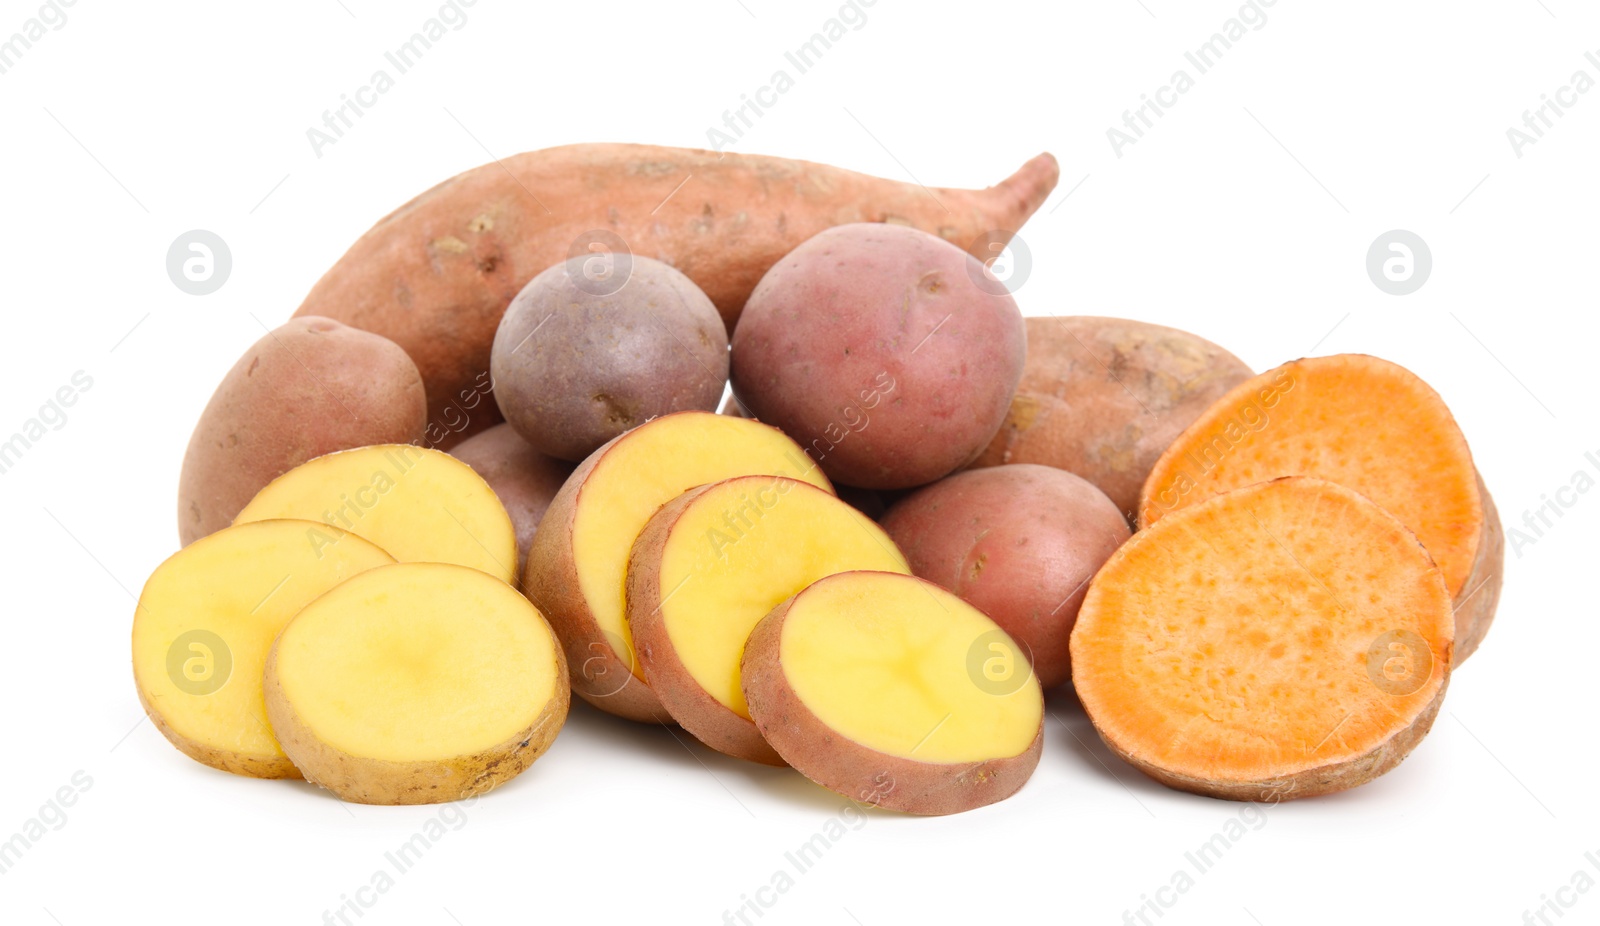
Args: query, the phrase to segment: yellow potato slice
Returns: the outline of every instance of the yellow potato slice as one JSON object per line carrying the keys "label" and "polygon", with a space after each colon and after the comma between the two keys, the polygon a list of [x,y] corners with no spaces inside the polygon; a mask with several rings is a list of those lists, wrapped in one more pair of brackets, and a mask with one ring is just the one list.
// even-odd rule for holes
{"label": "yellow potato slice", "polygon": [[436,803],[479,795],[518,775],[546,750],[564,722],[570,698],[563,656],[543,615],[511,587],[473,569],[450,564],[402,563],[366,572],[307,605],[283,632],[268,657],[264,682],[268,715],[284,749],[308,779],[348,801],[376,804]]}
{"label": "yellow potato slice", "polygon": [[746,644],[741,676],[750,711],[760,732],[787,762],[817,783],[853,799],[911,813],[942,814],[967,810],[1006,798],[1020,789],[1037,765],[1042,744],[1043,694],[1022,650],[997,624],[956,596],[922,579],[884,572],[845,572],[819,580],[774,610],[755,629]]}
{"label": "yellow potato slice", "polygon": [[156,727],[181,751],[205,765],[238,774],[266,778],[299,778],[300,774],[283,752],[269,725],[260,682],[269,649],[279,632],[306,603],[362,571],[395,562],[385,551],[359,537],[304,520],[270,520],[230,527],[195,541],[159,566],[144,586],[134,618],[132,633],[133,669],[141,703]]}
{"label": "yellow potato slice", "polygon": [[466,464],[443,452],[404,444],[384,444],[327,454],[313,459],[281,475],[262,489],[234,520],[238,524],[274,518],[296,518],[319,521],[366,538],[392,554],[399,561],[452,563],[477,569],[509,583],[514,581],[517,558],[515,532],[508,513],[488,484]]}
{"label": "yellow potato slice", "polygon": [[652,420],[610,441],[581,463],[548,508],[533,538],[523,589],[550,620],[567,652],[575,692],[603,710],[639,721],[671,722],[671,717],[647,685],[635,654],[624,611],[626,571],[631,548],[651,516],[663,505],[694,487],[744,475],[787,476],[832,492],[831,484],[800,446],[776,428],[751,420],[705,412],[680,412]]}
{"label": "yellow potato slice", "polygon": [[634,544],[628,575],[627,618],[649,685],[679,724],[713,748],[734,756],[774,764],[784,764],[753,725],[740,683],[740,662],[750,630],[775,607],[819,578],[853,569],[911,573],[905,558],[878,524],[836,497],[809,484],[782,477],[748,475],[692,490],[657,511]]}

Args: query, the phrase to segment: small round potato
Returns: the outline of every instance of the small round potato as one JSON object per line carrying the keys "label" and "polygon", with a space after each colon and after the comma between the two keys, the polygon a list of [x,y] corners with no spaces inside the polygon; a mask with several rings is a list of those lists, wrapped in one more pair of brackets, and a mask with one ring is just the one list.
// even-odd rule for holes
{"label": "small round potato", "polygon": [[919,490],[894,504],[880,523],[906,555],[915,575],[945,587],[988,615],[1017,640],[1029,654],[1041,685],[1048,688],[1066,681],[1070,675],[1069,637],[1089,581],[1115,550],[1130,537],[1130,529],[1116,505],[1091,483],[1066,471],[1040,465],[1018,464],[963,471]]}
{"label": "small round potato", "polygon": [[542,454],[535,450],[506,422],[474,435],[452,448],[449,453],[469,466],[491,486],[511,517],[515,531],[518,551],[517,575],[521,576],[533,535],[545,511],[574,468],[574,464]]}
{"label": "small round potato", "polygon": [[834,227],[807,240],[768,271],[750,297],[733,335],[732,381],[739,401],[755,418],[778,426],[802,444],[834,481],[870,489],[906,488],[930,482],[975,460],[1000,428],[1022,372],[1026,347],[1024,323],[1015,301],[972,255],[933,235],[904,226],[864,223]]}
{"label": "small round potato", "polygon": [[289,321],[254,343],[223,378],[197,423],[184,458],[179,486],[178,521],[180,542],[185,545],[228,526],[258,491],[282,474],[311,459],[337,451],[377,444],[422,442],[428,428],[423,381],[415,364],[399,346],[385,338],[324,317],[302,316]]}
{"label": "small round potato", "polygon": [[539,452],[569,461],[580,461],[615,436],[654,417],[685,410],[715,411],[728,379],[728,340],[724,325],[712,301],[683,274],[661,261],[633,255],[621,286],[601,285],[585,274],[584,258],[574,258],[545,270],[526,285],[509,306],[496,333],[490,362],[495,395],[505,419]]}

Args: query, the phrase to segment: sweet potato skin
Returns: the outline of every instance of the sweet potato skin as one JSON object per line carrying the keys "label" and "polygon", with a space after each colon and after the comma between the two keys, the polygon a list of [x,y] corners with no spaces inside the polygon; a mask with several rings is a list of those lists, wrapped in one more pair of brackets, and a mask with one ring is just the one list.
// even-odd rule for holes
{"label": "sweet potato skin", "polygon": [[904,552],[916,575],[945,587],[993,619],[1028,651],[1041,686],[1049,689],[1070,677],[1069,636],[1091,577],[1131,533],[1122,514],[1101,491],[1075,474],[1035,464],[1015,464],[960,472],[921,489],[894,504],[880,524]]}
{"label": "sweet potato skin", "polygon": [[519,553],[517,575],[522,575],[534,533],[551,502],[575,467],[570,463],[542,454],[535,450],[506,422],[477,434],[453,447],[450,454],[473,468],[493,489],[512,519]]}
{"label": "sweet potato skin", "polygon": [[182,546],[227,526],[262,487],[299,464],[327,453],[375,444],[420,442],[424,436],[426,412],[423,384],[415,364],[396,344],[384,338],[324,317],[298,317],[270,332],[248,349],[217,388],[197,424],[186,451],[179,483],[179,535]]}
{"label": "sweet potato skin", "polygon": [[925,763],[882,753],[839,735],[823,723],[798,697],[785,675],[779,656],[784,619],[797,596],[782,603],[760,622],[748,640],[741,666],[742,685],[758,729],[784,759],[815,781],[860,803],[918,815],[941,815],[961,812],[1004,800],[1019,791],[1036,768],[1042,754],[1043,715],[1038,732],[1026,750],[1012,757],[957,766],[943,763]]}
{"label": "sweet potato skin", "polygon": [[1178,329],[1117,318],[1082,316],[1047,316],[1026,318],[1028,356],[1005,422],[973,467],[1035,462],[1081,475],[1105,493],[1132,524],[1143,482],[1165,448],[1214,401],[1253,373],[1242,361],[1218,345]]}
{"label": "sweet potato skin", "polygon": [[1456,621],[1456,639],[1454,659],[1458,666],[1478,648],[1487,634],[1496,613],[1502,588],[1505,542],[1502,524],[1495,504],[1479,472],[1478,484],[1483,506],[1484,521],[1472,570],[1454,602]]}
{"label": "sweet potato skin", "polygon": [[1022,316],[1014,299],[1001,287],[980,285],[985,270],[972,254],[917,229],[854,223],[829,229],[807,240],[772,268],[753,292],[733,336],[732,383],[739,402],[756,418],[776,425],[799,441],[834,481],[870,489],[899,489],[926,484],[972,462],[1000,428],[1022,370],[1027,347]]}
{"label": "sweet potato skin", "polygon": [[[730,331],[752,289],[770,266],[799,243],[830,226],[851,222],[891,222],[919,227],[966,248],[992,229],[1013,232],[1043,203],[1060,175],[1054,158],[1041,154],[1000,185],[982,191],[928,188],[812,163],[764,156],[640,145],[585,144],[523,153],[467,171],[430,189],[376,223],[314,286],[296,315],[325,315],[392,339],[414,358],[428,390],[429,421],[443,421],[489,369],[490,346],[501,316],[512,299],[534,275],[587,246],[594,230],[606,233],[599,239],[666,262],[684,273],[711,297]],[[461,433],[462,437],[499,421],[486,402]]]}
{"label": "sweet potato skin", "polygon": [[783,766],[788,765],[764,739],[753,722],[736,715],[704,690],[688,671],[672,646],[661,613],[661,557],[676,523],[686,509],[710,486],[704,486],[682,495],[662,507],[648,523],[633,546],[627,577],[629,626],[638,656],[651,690],[661,700],[682,727],[704,743],[725,754],[768,765]]}

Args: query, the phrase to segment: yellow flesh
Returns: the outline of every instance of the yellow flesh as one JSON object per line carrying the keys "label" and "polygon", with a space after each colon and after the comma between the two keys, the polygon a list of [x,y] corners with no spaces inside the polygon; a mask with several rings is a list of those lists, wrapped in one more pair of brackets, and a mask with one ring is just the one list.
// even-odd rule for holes
{"label": "yellow flesh", "polygon": [[744,475],[783,475],[832,491],[826,478],[799,446],[774,428],[751,420],[709,413],[681,413],[657,419],[633,430],[606,451],[582,486],[573,525],[573,553],[581,591],[595,619],[611,643],[642,680],[624,613],[626,566],[633,543],[651,516],[663,505],[692,488]]}
{"label": "yellow flesh", "polygon": [[490,487],[470,467],[441,452],[408,445],[381,445],[320,456],[284,474],[261,490],[237,517],[235,524],[274,518],[300,518],[327,523],[354,532],[390,552],[399,562],[443,562],[473,567],[508,582],[513,580],[517,557],[515,534],[508,514]]}
{"label": "yellow flesh", "polygon": [[[267,653],[280,630],[306,603],[359,572],[395,562],[384,551],[358,537],[335,533],[338,542],[324,548],[319,558],[313,533],[330,534],[323,525],[299,521],[276,520],[232,527],[196,541],[160,565],[145,585],[134,620],[132,642],[135,679],[148,704],[182,737],[217,750],[247,757],[276,758],[283,756],[266,718],[261,681]],[[186,692],[168,670],[169,654],[177,643],[180,680],[204,690],[231,660],[226,681],[209,693]],[[178,639],[191,631],[208,631],[221,639],[225,654],[204,638]]]}
{"label": "yellow flesh", "polygon": [[989,618],[948,592],[921,580],[881,573],[851,573],[830,578],[803,592],[788,612],[781,635],[780,660],[783,673],[797,696],[829,729],[880,753],[932,763],[972,762],[1012,757],[1028,749],[1038,732],[1043,712],[1042,691],[1032,674],[1012,692],[996,695],[976,682],[968,669],[975,643],[992,659],[991,642],[1005,647],[1002,658],[1026,672],[1027,658]]}
{"label": "yellow flesh", "polygon": [[767,477],[751,477],[725,482],[705,491],[679,516],[661,557],[660,584],[662,618],[674,650],[694,680],[720,703],[748,720],[749,714],[740,683],[740,661],[749,632],[772,609],[819,578],[848,570],[876,570],[909,574],[909,566],[886,534],[871,520],[833,496],[804,484]]}
{"label": "yellow flesh", "polygon": [[311,603],[284,632],[278,645],[277,676],[286,699],[316,740],[358,758],[403,762],[432,761],[482,753],[527,730],[556,693],[557,676],[553,636],[535,608],[513,588],[475,571],[444,564],[402,564],[369,572]]}

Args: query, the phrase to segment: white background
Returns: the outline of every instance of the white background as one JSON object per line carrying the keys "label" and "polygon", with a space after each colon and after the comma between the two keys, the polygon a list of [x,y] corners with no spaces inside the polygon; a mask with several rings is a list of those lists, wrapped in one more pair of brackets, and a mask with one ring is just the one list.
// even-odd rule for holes
{"label": "white background", "polygon": [[[839,8],[832,0],[536,4],[483,0],[320,159],[305,135],[439,8],[432,0],[292,0],[276,4],[79,2],[0,79],[0,239],[4,316],[0,433],[10,434],[79,369],[94,385],[1,481],[5,605],[0,625],[0,841],[17,831],[80,769],[94,783],[0,881],[0,919],[9,924],[146,922],[319,923],[440,809],[347,807],[306,785],[233,778],[186,760],[141,717],[128,666],[133,594],[175,546],[175,482],[189,431],[221,375],[371,223],[419,191],[495,155],[589,140],[694,146]],[[1457,4],[1281,1],[1138,143],[1115,156],[1105,131],[1159,87],[1239,8],[1234,2],[943,3],[876,0],[863,27],[848,34],[734,147],[946,186],[987,186],[1042,149],[1061,159],[1062,185],[1024,232],[1035,266],[1017,296],[1028,314],[1113,314],[1180,326],[1222,343],[1259,370],[1310,353],[1370,351],[1415,369],[1450,401],[1510,529],[1600,456],[1594,404],[1599,92],[1589,92],[1519,159],[1505,131],[1571,79],[1600,45],[1600,15],[1575,0]],[[1596,605],[1593,598],[1600,492],[1588,493],[1534,543],[1512,542],[1499,618],[1482,649],[1454,679],[1434,732],[1396,772],[1354,792],[1277,806],[1160,918],[1161,924],[1518,923],[1600,854],[1600,815],[1594,806]],[[465,810],[465,819],[355,922],[486,926],[498,922],[723,922],[845,803],[793,773],[748,765],[577,705],[557,743],[528,773]],[[1118,762],[1099,743],[1070,694],[1054,693],[1039,771],[1013,800],[950,819],[871,814],[752,922],[883,926],[911,922],[1123,922],[1243,806],[1165,791]],[[1392,227],[1418,232],[1433,248],[1433,276],[1412,296],[1381,294],[1363,269],[1369,243]],[[233,249],[233,276],[211,296],[184,295],[165,274],[167,245],[192,227],[218,232]],[[1563,923],[1600,921],[1600,886],[1572,899]],[[35,14],[36,0],[3,0],[0,38]]]}

